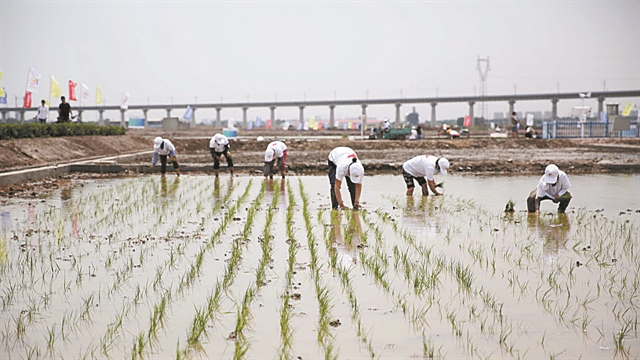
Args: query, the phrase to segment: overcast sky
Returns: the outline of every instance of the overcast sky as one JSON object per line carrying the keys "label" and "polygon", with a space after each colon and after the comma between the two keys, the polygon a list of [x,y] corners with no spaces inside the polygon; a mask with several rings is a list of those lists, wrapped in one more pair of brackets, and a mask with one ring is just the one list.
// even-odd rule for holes
{"label": "overcast sky", "polygon": [[[107,104],[118,104],[124,92],[130,93],[130,104],[195,103],[254,101],[316,100],[406,97],[453,96],[480,94],[477,57],[490,58],[490,70],[487,77],[487,94],[570,92],[640,89],[640,1],[451,1],[435,2],[313,1],[261,2],[165,1],[0,1],[0,71],[5,72],[1,82],[8,92],[10,105],[14,104],[14,95],[23,96],[29,67],[35,68],[42,76],[39,93],[33,101],[48,97],[51,75],[55,76],[65,95],[69,78],[90,88],[90,105],[95,103],[95,86],[100,86]],[[455,118],[467,114],[467,104],[444,104],[437,106],[438,118]],[[394,106],[371,106],[367,110],[369,117],[395,117]],[[550,110],[550,101],[516,103],[516,110]],[[360,107],[337,107],[337,117],[355,117],[361,112]],[[579,101],[560,101],[558,115],[567,115]],[[305,114],[328,118],[329,108],[305,108]],[[496,111],[508,111],[508,103],[488,103],[488,118]],[[276,116],[297,118],[300,110],[280,108]],[[422,121],[430,119],[430,105],[416,105]],[[196,119],[215,118],[215,109],[196,111]],[[248,116],[269,118],[269,109],[251,109]],[[223,111],[223,117],[241,118],[241,111]],[[632,101],[639,105],[640,99],[617,99],[622,103]],[[163,110],[149,115],[158,118],[164,116]],[[405,105],[401,112],[408,113],[413,105]],[[597,107],[595,99],[584,104]]]}

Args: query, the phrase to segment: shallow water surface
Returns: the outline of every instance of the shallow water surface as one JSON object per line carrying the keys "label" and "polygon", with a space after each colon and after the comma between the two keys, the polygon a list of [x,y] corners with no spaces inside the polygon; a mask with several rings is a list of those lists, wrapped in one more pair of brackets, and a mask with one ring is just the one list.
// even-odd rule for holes
{"label": "shallow water surface", "polygon": [[[437,181],[444,181],[445,197],[406,196],[401,176],[366,176],[362,196],[365,210],[332,212],[329,208],[328,179],[322,176],[294,177],[265,181],[260,177],[215,178],[206,176],[144,177],[88,182],[40,201],[17,200],[0,208],[0,353],[3,358],[49,357],[76,357],[326,358],[583,358],[638,358],[637,324],[639,273],[640,175],[607,175],[571,176],[573,199],[567,214],[555,214],[555,204],[543,202],[541,215],[527,215],[525,199],[540,177],[435,176]],[[506,214],[502,210],[509,199],[516,203],[516,213]]]}

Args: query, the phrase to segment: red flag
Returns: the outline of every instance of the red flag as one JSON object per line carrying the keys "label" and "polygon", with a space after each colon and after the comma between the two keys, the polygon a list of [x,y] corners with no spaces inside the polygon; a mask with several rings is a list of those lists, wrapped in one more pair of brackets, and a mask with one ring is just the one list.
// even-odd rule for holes
{"label": "red flag", "polygon": [[73,82],[75,81],[69,80],[69,100],[72,101],[77,101],[77,99],[75,93],[75,88],[77,84],[77,83]]}
{"label": "red flag", "polygon": [[466,115],[464,119],[463,127],[470,127],[471,125],[471,117],[468,115]]}
{"label": "red flag", "polygon": [[267,119],[266,125],[266,129],[271,129],[272,125],[272,121],[270,118],[268,121]]}
{"label": "red flag", "polygon": [[24,101],[24,108],[31,108],[32,102],[32,93],[27,91],[25,94]]}

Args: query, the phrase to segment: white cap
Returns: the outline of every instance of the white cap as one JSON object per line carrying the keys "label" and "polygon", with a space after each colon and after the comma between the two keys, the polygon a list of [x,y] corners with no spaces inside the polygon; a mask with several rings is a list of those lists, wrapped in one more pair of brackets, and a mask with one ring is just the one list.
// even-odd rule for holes
{"label": "white cap", "polygon": [[438,159],[438,167],[440,168],[440,172],[444,175],[447,175],[447,171],[450,166],[450,164],[448,160],[445,158],[443,157]]}
{"label": "white cap", "polygon": [[218,144],[222,145],[223,139],[223,135],[219,133],[216,133],[214,136],[214,141]]}
{"label": "white cap", "polygon": [[154,139],[154,149],[155,149],[159,148],[163,141],[163,139],[159,136]]}
{"label": "white cap", "polygon": [[349,176],[351,181],[356,184],[361,184],[364,174],[364,169],[363,165],[359,162],[353,162],[349,167]]}
{"label": "white cap", "polygon": [[543,178],[543,182],[549,184],[555,184],[558,178],[559,170],[557,166],[553,164],[549,164],[545,169],[545,174]]}
{"label": "white cap", "polygon": [[265,152],[265,162],[270,162],[273,160],[275,153],[275,149],[271,148],[268,148]]}

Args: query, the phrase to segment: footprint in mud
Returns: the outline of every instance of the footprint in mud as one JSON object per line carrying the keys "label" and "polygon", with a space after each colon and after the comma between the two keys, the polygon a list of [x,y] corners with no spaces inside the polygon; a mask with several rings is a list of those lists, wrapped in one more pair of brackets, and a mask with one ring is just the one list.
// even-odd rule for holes
{"label": "footprint in mud", "polygon": [[333,327],[337,327],[341,325],[342,325],[339,319],[335,319],[337,320],[333,320],[329,322],[329,325]]}
{"label": "footprint in mud", "polygon": [[299,293],[295,293],[291,295],[291,298],[294,300],[301,300],[301,294]]}

